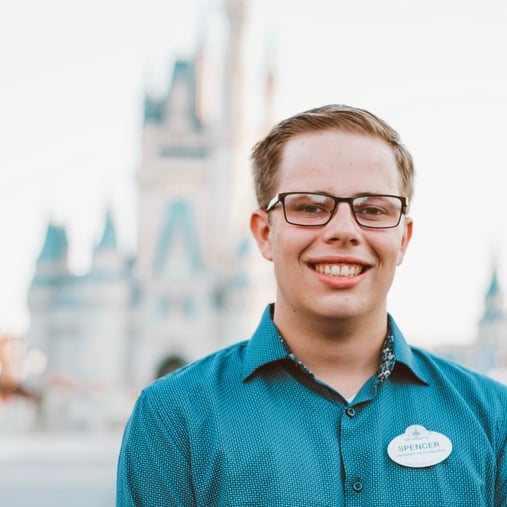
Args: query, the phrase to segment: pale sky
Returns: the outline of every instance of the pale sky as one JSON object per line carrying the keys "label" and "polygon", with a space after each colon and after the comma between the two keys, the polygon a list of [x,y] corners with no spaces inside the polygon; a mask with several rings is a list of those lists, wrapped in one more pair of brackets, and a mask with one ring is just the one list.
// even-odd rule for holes
{"label": "pale sky", "polygon": [[[416,160],[416,195],[411,214],[415,220],[413,240],[392,290],[389,308],[410,342],[423,345],[473,340],[496,255],[501,285],[507,289],[507,232],[505,210],[507,155],[507,4],[502,0],[427,0],[422,2],[363,0],[344,2],[337,0],[251,0],[246,56],[247,78],[246,103],[250,112],[262,108],[262,68],[269,56],[277,68],[276,120],[308,108],[329,103],[343,103],[372,110],[396,128]],[[86,269],[93,247],[101,234],[105,206],[111,202],[122,248],[129,253],[135,247],[136,215],[135,173],[139,158],[143,94],[147,90],[163,93],[168,82],[174,57],[190,55],[196,45],[196,28],[206,26],[209,37],[220,40],[219,0],[194,0],[183,3],[175,0],[21,0],[0,2],[0,316],[0,331],[23,334],[28,328],[27,292],[49,219],[67,225],[72,266],[78,272]]]}

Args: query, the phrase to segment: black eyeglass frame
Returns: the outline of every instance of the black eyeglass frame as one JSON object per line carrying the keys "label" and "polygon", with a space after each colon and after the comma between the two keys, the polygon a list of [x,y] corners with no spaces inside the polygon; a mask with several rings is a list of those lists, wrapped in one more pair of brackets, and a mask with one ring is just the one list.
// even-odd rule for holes
{"label": "black eyeglass frame", "polygon": [[[388,194],[373,194],[367,193],[361,194],[351,197],[339,197],[323,192],[299,192],[293,191],[287,192],[277,193],[269,202],[264,210],[267,214],[274,209],[278,204],[282,205],[285,221],[290,224],[302,227],[322,227],[328,224],[332,219],[336,213],[339,203],[344,202],[348,203],[352,214],[356,222],[360,227],[372,229],[389,229],[397,227],[401,221],[401,217],[408,211],[408,199],[403,196]],[[292,222],[288,220],[285,208],[285,198],[290,195],[295,195],[302,194],[324,196],[334,200],[334,206],[326,222],[319,224],[301,224]],[[360,222],[356,215],[352,204],[354,200],[365,197],[384,197],[395,198],[399,200],[401,204],[399,217],[396,224],[388,226],[377,226],[365,225]]]}

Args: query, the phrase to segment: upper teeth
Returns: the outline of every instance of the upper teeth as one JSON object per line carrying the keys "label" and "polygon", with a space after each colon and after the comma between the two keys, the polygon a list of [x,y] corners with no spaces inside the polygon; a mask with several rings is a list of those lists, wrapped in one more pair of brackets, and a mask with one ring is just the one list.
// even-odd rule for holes
{"label": "upper teeth", "polygon": [[315,264],[315,270],[322,274],[334,276],[355,276],[359,274],[361,270],[361,266],[356,265],[336,264]]}

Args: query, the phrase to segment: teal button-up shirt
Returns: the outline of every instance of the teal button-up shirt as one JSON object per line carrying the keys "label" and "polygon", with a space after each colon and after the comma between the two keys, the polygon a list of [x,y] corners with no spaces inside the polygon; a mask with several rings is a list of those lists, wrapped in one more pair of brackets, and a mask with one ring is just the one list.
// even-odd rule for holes
{"label": "teal button-up shirt", "polygon": [[[391,317],[389,321],[394,340],[395,365],[392,372],[384,382],[374,375],[349,404],[335,391],[304,370],[289,356],[271,319],[269,306],[251,340],[239,343],[185,367],[147,387],[140,396],[126,428],[119,459],[117,487],[117,506],[159,507],[178,506],[332,507],[343,506],[380,507],[507,506],[507,465],[505,453],[507,429],[507,387],[407,344]],[[393,461],[387,451],[390,442],[414,424],[449,438],[453,450],[446,459],[431,466],[413,468]]]}

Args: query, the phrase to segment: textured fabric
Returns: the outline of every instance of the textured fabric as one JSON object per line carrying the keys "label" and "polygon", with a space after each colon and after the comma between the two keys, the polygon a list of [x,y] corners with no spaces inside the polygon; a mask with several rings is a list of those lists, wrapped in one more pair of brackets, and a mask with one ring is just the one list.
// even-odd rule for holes
{"label": "textured fabric", "polygon": [[[377,507],[507,506],[507,468],[505,450],[507,427],[507,388],[489,379],[408,345],[391,317],[395,361],[391,373],[382,383],[376,374],[363,387],[350,405],[334,390],[321,383],[290,359],[271,320],[268,307],[252,339],[227,348],[158,380],[142,392],[125,430],[118,466],[117,506],[200,506],[325,507],[348,506]],[[386,453],[389,443],[411,425],[419,425],[448,437],[454,445],[450,456],[442,462],[425,468],[409,468],[393,462]]]}

